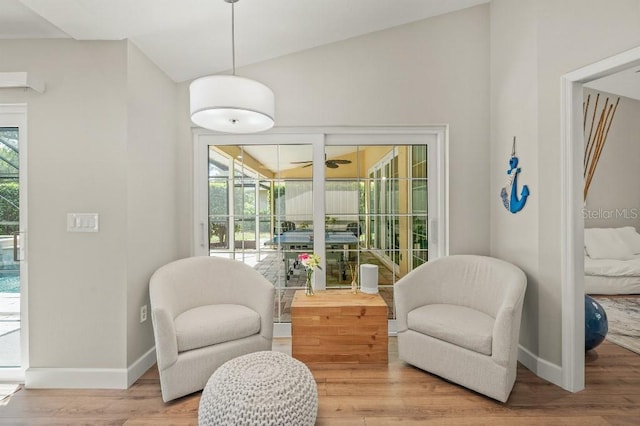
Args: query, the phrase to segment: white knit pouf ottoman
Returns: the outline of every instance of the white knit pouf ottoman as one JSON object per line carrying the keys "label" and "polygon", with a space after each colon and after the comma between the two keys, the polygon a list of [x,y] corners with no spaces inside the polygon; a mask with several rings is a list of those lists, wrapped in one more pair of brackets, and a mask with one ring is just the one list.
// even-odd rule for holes
{"label": "white knit pouf ottoman", "polygon": [[213,373],[203,390],[199,405],[198,420],[200,425],[245,425],[250,426],[275,425],[293,425],[297,426],[314,425],[316,420],[318,404],[317,385],[309,369],[301,362],[283,353],[268,351],[262,351],[241,356],[226,362]]}

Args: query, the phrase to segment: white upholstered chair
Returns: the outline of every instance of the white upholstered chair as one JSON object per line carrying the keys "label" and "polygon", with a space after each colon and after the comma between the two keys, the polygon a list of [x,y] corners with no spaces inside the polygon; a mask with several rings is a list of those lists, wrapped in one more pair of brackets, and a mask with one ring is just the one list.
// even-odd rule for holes
{"label": "white upholstered chair", "polygon": [[410,364],[495,399],[505,402],[508,398],[515,382],[520,324],[527,277],[518,267],[501,260],[489,257],[470,255],[454,255],[430,261],[412,271],[396,283],[394,290],[398,331],[399,358]]}
{"label": "white upholstered chair", "polygon": [[257,271],[238,261],[221,258],[203,256],[183,259],[172,262],[158,269],[150,279],[151,314],[156,345],[157,362],[161,383],[162,397],[165,402],[188,394],[203,389],[213,372],[225,362],[238,356],[257,351],[272,350],[273,318],[275,287]]}

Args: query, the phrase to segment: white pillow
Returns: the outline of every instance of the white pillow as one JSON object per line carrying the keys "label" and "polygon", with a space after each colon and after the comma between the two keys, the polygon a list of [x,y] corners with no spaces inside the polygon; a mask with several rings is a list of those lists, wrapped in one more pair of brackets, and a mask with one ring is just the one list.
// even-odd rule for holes
{"label": "white pillow", "polygon": [[617,228],[616,230],[622,239],[629,248],[633,254],[640,254],[640,234],[637,233],[634,227],[629,226],[625,227]]}
{"label": "white pillow", "polygon": [[584,237],[585,243],[585,247],[589,256],[593,259],[605,259],[628,260],[633,258],[633,252],[625,242],[619,232],[614,228],[587,228]]}

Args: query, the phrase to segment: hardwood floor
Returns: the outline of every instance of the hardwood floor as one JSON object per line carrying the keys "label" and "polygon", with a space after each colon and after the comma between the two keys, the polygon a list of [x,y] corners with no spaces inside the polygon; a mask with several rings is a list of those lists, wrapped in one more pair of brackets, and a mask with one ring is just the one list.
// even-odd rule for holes
{"label": "hardwood floor", "polygon": [[[436,425],[640,425],[640,356],[606,341],[586,357],[586,389],[574,395],[540,379],[520,365],[515,387],[507,404],[499,403],[398,361],[396,339],[390,338],[389,366],[310,365],[311,370],[318,384],[319,398],[318,425]],[[162,403],[157,372],[154,366],[128,390],[46,390],[22,389],[0,403],[0,424],[21,425],[196,425],[200,392],[167,404]],[[291,339],[274,339],[274,350],[291,353]]]}

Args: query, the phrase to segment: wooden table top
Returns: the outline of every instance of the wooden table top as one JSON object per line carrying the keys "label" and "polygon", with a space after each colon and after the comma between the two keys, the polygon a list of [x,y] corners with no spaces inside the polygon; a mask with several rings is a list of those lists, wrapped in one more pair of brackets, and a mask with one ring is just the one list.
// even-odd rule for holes
{"label": "wooden table top", "polygon": [[344,307],[353,306],[376,307],[382,307],[387,308],[387,305],[379,294],[370,294],[359,292],[355,295],[349,290],[330,290],[316,291],[314,296],[306,296],[304,290],[299,290],[295,292],[292,304],[292,308],[297,307]]}

